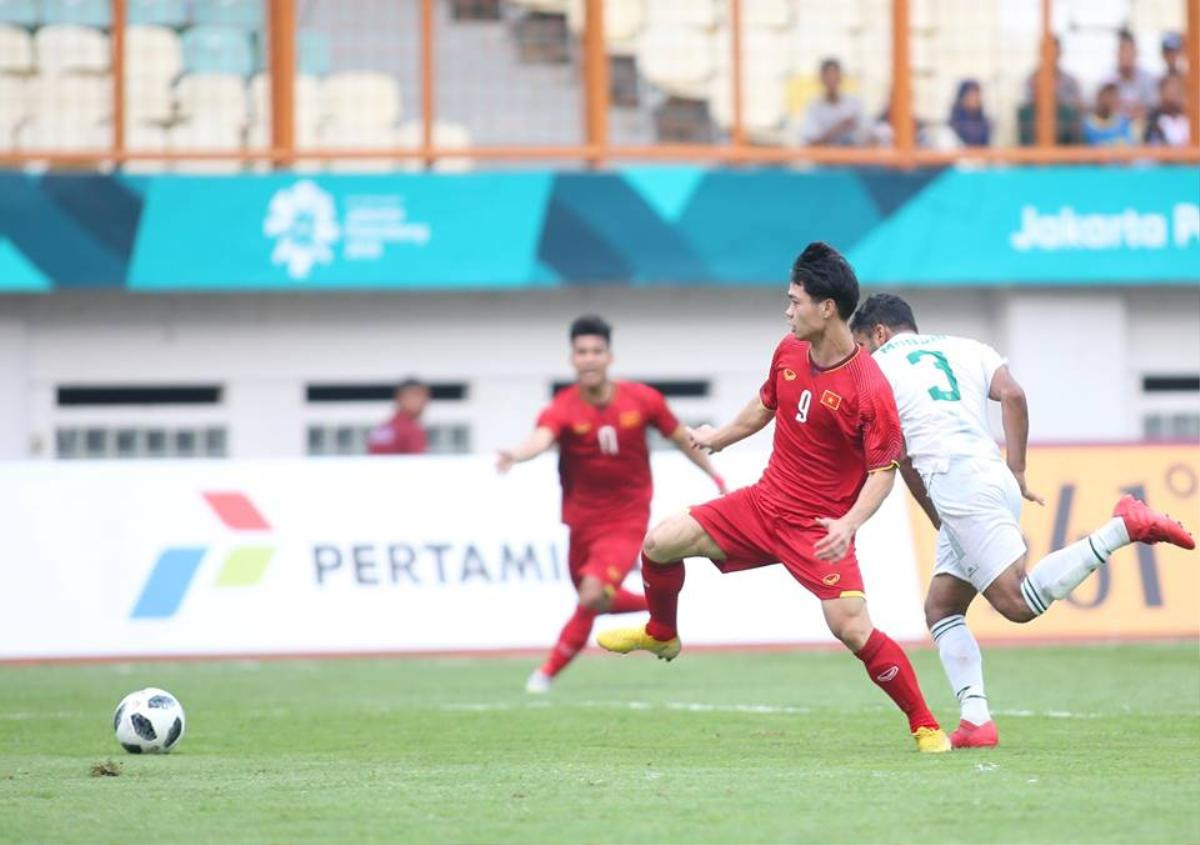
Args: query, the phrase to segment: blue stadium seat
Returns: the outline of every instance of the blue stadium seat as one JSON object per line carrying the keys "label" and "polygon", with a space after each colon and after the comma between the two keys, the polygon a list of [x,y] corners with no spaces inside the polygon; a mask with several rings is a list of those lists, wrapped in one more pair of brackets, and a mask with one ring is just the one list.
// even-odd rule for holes
{"label": "blue stadium seat", "polygon": [[111,3],[107,0],[42,0],[42,21],[46,24],[69,24],[99,28],[108,28],[111,24]]}
{"label": "blue stadium seat", "polygon": [[175,28],[182,28],[188,24],[188,14],[186,0],[128,0],[127,9],[127,22],[131,25],[151,25]]}
{"label": "blue stadium seat", "polygon": [[253,70],[254,59],[249,37],[245,31],[231,27],[207,26],[196,26],[184,31],[182,38],[185,72],[190,73],[217,73],[249,76]]}
{"label": "blue stadium seat", "polygon": [[[297,57],[296,62],[297,74],[319,77],[329,74],[332,65],[330,40],[326,33],[313,30],[301,30],[297,33],[296,46]],[[260,37],[256,39],[258,65],[256,70],[265,72],[270,62],[268,38]]]}
{"label": "blue stadium seat", "polygon": [[229,26],[256,31],[263,27],[263,0],[193,0],[192,21],[195,25]]}
{"label": "blue stadium seat", "polygon": [[31,27],[35,26],[40,22],[40,18],[35,0],[0,0],[0,24],[10,24],[20,26]]}

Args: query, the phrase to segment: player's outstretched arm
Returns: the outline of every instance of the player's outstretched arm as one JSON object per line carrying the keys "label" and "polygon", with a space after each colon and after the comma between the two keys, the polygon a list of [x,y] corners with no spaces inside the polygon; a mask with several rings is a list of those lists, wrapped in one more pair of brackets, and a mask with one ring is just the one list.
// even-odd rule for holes
{"label": "player's outstretched arm", "polygon": [[726,483],[723,478],[716,470],[707,454],[693,444],[687,426],[680,425],[669,438],[684,455],[704,472],[712,478],[719,491],[723,496],[727,491]]}
{"label": "player's outstretched arm", "polygon": [[530,460],[550,449],[556,441],[555,433],[549,428],[544,426],[538,426],[527,440],[515,448],[499,451],[496,464],[498,472],[502,474],[507,473],[514,464]]}
{"label": "player's outstretched arm", "polygon": [[929,518],[935,529],[940,529],[940,518],[924,484],[923,480],[913,465],[910,457],[906,456],[901,459],[899,467],[900,474],[914,499]]}
{"label": "player's outstretched arm", "polygon": [[816,518],[816,522],[827,529],[827,535],[815,544],[814,550],[818,558],[825,560],[839,560],[844,557],[856,532],[878,509],[893,487],[897,468],[893,465],[869,473],[866,481],[850,511],[840,518]]}
{"label": "player's outstretched arm", "polygon": [[711,453],[715,453],[758,432],[772,420],[775,412],[762,404],[760,398],[756,396],[732,421],[719,428],[706,425],[693,429],[686,429],[689,440],[694,447]]}
{"label": "player's outstretched arm", "polygon": [[1044,498],[1028,489],[1025,478],[1029,425],[1028,405],[1025,392],[1013,377],[1006,366],[1000,366],[993,376],[988,397],[1001,403],[1003,428],[1005,435],[1007,464],[1018,482],[1023,498],[1044,505]]}

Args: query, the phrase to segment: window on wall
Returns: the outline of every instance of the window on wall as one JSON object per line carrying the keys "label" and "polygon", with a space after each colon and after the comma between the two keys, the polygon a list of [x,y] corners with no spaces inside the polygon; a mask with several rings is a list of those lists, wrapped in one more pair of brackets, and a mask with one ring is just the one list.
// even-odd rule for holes
{"label": "window on wall", "polygon": [[62,460],[91,459],[222,458],[228,456],[228,428],[221,416],[222,386],[209,384],[67,384],[57,386],[53,441],[55,457]]}
{"label": "window on wall", "polygon": [[[395,389],[395,383],[325,382],[306,385],[307,418],[306,435],[306,453],[313,456],[366,454],[369,431],[390,416]],[[428,440],[428,452],[432,454],[463,454],[471,451],[471,427],[467,421],[452,418],[461,415],[461,404],[468,399],[468,385],[462,382],[435,382],[430,384],[431,402],[423,420]]]}
{"label": "window on wall", "polygon": [[1171,374],[1145,374],[1142,380],[1143,403],[1142,426],[1142,437],[1149,441],[1181,441],[1200,442],[1200,373],[1175,373]]}

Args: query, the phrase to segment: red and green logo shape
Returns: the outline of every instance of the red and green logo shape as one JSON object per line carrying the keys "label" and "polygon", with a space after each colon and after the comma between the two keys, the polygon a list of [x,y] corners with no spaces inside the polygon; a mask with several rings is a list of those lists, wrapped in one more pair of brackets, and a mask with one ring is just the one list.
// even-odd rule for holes
{"label": "red and green logo shape", "polygon": [[[207,552],[209,547],[169,547],[160,554],[130,616],[136,619],[168,618],[176,614]],[[274,546],[244,545],[233,548],[226,557],[215,584],[219,588],[253,586],[261,580],[274,553]],[[244,494],[236,492],[206,492],[201,495],[224,525],[236,532],[262,532],[271,530],[269,525],[251,501]]]}

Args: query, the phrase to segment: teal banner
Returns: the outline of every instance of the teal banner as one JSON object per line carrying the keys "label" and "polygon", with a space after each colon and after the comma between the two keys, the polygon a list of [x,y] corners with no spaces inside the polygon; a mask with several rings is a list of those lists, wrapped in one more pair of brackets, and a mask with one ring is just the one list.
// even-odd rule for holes
{"label": "teal banner", "polygon": [[785,280],[794,255],[810,240],[826,240],[848,254],[864,284],[916,286],[1200,284],[1200,167],[1155,167],[1038,167],[977,170],[774,169],[636,168],[591,173],[535,171],[375,175],[282,174],[221,176],[0,173],[0,291],[43,291],[87,287],[188,291],[380,289],[501,289],[585,285],[775,285]]}

